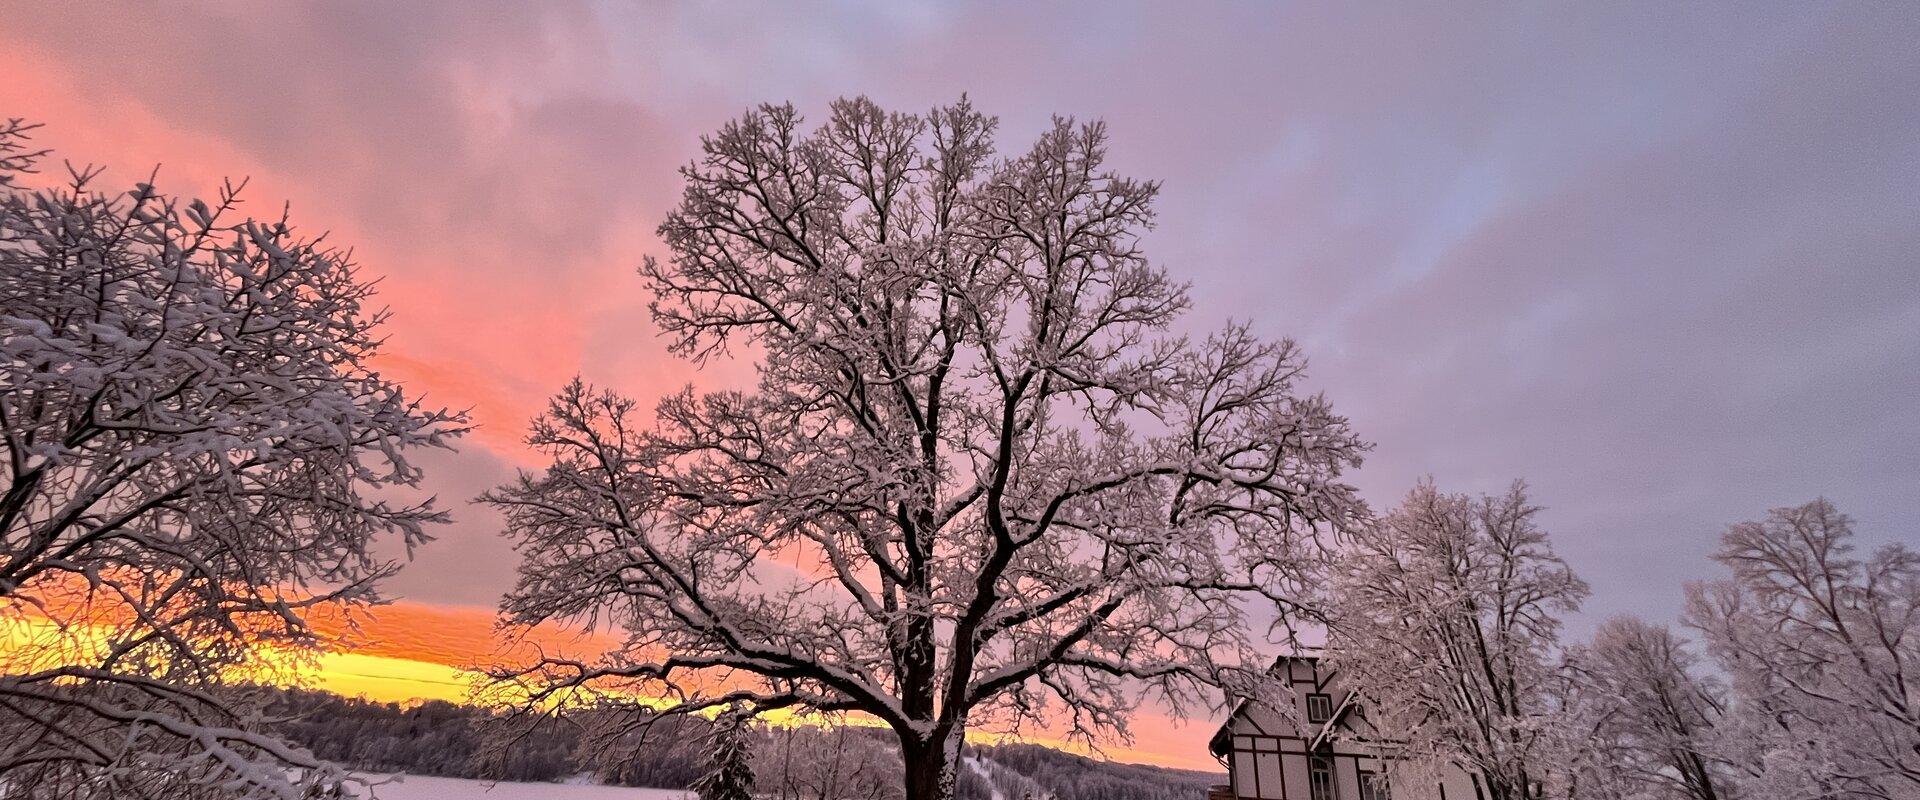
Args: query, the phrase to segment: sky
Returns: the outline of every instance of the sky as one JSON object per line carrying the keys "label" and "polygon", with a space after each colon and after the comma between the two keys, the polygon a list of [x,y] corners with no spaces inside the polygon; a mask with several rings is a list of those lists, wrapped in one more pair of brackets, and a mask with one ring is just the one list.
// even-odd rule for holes
{"label": "sky", "polygon": [[[674,169],[696,155],[698,137],[760,102],[791,101],[817,119],[833,97],[866,94],[888,108],[918,111],[967,95],[1001,120],[1000,147],[1020,151],[1055,113],[1108,121],[1116,170],[1164,182],[1147,253],[1193,287],[1192,331],[1246,319],[1262,335],[1299,339],[1312,362],[1310,378],[1376,447],[1354,479],[1375,507],[1391,506],[1422,475],[1453,491],[1494,492],[1524,477],[1561,554],[1594,588],[1573,635],[1616,613],[1674,620],[1685,582],[1718,574],[1707,558],[1725,525],[1825,495],[1854,517],[1866,541],[1920,543],[1920,11],[1902,4],[1129,4],[694,4],[539,2],[103,4],[0,1],[0,114],[42,121],[38,142],[129,184],[159,164],[162,187],[204,193],[220,176],[250,177],[249,208],[271,214],[290,201],[296,224],[350,244],[394,311],[384,368],[436,402],[470,409],[481,428],[455,452],[426,456],[430,487],[457,516],[388,588],[399,600],[388,627],[425,638],[386,655],[419,663],[423,682],[482,644],[487,610],[512,580],[515,558],[493,514],[466,501],[537,462],[518,441],[546,398],[576,374],[648,401],[686,385],[742,386],[746,364],[694,368],[669,356],[648,319],[636,264],[665,250],[652,232],[680,192]],[[1165,763],[1205,763],[1203,720],[1185,734],[1144,725],[1138,753]]]}

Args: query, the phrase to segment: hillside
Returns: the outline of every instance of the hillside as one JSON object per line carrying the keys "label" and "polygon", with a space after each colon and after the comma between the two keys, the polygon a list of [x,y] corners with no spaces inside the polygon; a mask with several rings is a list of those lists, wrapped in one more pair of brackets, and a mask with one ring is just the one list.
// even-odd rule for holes
{"label": "hillside", "polygon": [[996,788],[1002,800],[1021,800],[1031,792],[1036,796],[1050,795],[1058,800],[1204,800],[1209,786],[1225,781],[1225,775],[1134,764],[1101,761],[1037,745],[1014,744],[971,748],[970,756],[979,766],[962,771],[955,800],[994,800]]}
{"label": "hillside", "polygon": [[[612,748],[571,723],[549,723],[530,735],[516,735],[485,710],[436,700],[408,707],[304,690],[279,690],[266,708],[273,730],[320,756],[359,771],[521,782],[557,782],[587,775],[609,785],[685,789],[703,767],[698,741],[705,728],[698,720],[671,720],[643,746]],[[1202,800],[1209,785],[1224,780],[1224,775],[1101,761],[1036,745],[1015,744],[970,748],[958,780],[956,800],[1016,800],[1047,795],[1061,800]],[[828,789],[816,776],[796,773],[792,753],[859,753],[866,762],[893,761],[883,739],[858,730],[827,735],[791,731],[769,732],[762,741],[756,770],[762,791],[783,800],[832,800],[835,794],[857,795],[863,800],[890,800],[897,795],[897,763],[870,763],[836,770],[839,789]]]}

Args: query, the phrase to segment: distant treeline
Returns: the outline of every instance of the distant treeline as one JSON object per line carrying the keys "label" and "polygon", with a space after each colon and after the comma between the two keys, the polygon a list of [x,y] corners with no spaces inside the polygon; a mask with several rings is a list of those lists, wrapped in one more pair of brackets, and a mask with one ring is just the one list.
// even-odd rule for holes
{"label": "distant treeline", "polygon": [[[686,789],[707,767],[702,745],[709,725],[702,719],[664,719],[643,735],[609,733],[624,717],[588,713],[574,719],[528,721],[500,716],[479,708],[434,700],[410,706],[348,698],[321,691],[280,690],[264,708],[272,730],[321,757],[356,770],[524,782],[556,782],[587,773],[610,785]],[[1052,797],[1056,800],[1203,800],[1208,785],[1224,781],[1223,775],[1103,762],[1035,745],[970,746],[968,754],[975,764],[960,767],[955,800],[992,800],[996,788],[1005,800]],[[896,800],[899,764],[887,738],[872,730],[762,729],[755,744],[756,793],[775,800]]]}
{"label": "distant treeline", "polygon": [[[475,707],[433,700],[412,706],[367,701],[316,691],[284,690],[265,708],[271,730],[323,758],[356,770],[524,782],[554,782],[589,772],[607,784],[664,788],[686,788],[705,766],[678,741],[631,748],[614,759],[610,753],[596,752],[602,758],[589,761],[579,726],[559,719],[537,723],[512,720]],[[666,726],[681,730],[700,721],[675,719]]]}

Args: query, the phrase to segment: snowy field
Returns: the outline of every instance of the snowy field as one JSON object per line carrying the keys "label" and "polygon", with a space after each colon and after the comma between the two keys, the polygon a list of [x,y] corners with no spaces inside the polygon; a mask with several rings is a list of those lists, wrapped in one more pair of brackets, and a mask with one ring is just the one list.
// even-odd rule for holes
{"label": "snowy field", "polygon": [[489,782],[478,780],[423,776],[396,776],[393,781],[375,786],[377,800],[687,800],[691,794],[678,790],[617,787],[578,784]]}

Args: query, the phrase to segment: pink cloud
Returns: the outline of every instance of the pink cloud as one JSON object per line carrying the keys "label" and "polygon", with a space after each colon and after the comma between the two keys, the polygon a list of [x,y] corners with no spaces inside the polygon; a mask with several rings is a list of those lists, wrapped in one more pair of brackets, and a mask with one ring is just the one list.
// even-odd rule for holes
{"label": "pink cloud", "polygon": [[[1015,149],[1054,111],[1110,119],[1120,169],[1166,182],[1150,253],[1195,283],[1196,328],[1241,316],[1266,335],[1301,337],[1313,361],[1312,377],[1379,447],[1358,478],[1374,502],[1389,503],[1420,473],[1465,490],[1530,478],[1564,554],[1595,584],[1594,614],[1671,615],[1723,522],[1824,492],[1879,531],[1920,528],[1912,487],[1920,478],[1920,288],[1912,268],[1920,203],[1918,16],[1810,6],[1737,14],[1665,4],[1497,11],[1139,6],[974,8],[879,3],[823,13],[746,8],[440,2],[333,6],[18,4],[0,27],[0,113],[46,121],[41,141],[130,183],[158,161],[165,185],[204,191],[223,175],[251,176],[255,212],[292,200],[297,223],[353,245],[395,311],[387,369],[441,403],[473,408],[482,428],[460,454],[431,456],[430,484],[458,517],[393,587],[417,600],[485,607],[512,579],[514,559],[489,512],[463,502],[537,460],[518,443],[527,420],[575,372],[648,400],[687,383],[743,385],[752,375],[742,363],[700,370],[663,354],[632,267],[659,247],[651,231],[678,194],[674,168],[695,153],[697,137],[754,102],[789,99],[813,111],[836,95],[867,92],[892,107],[921,108],[965,92],[1003,117],[1002,144]],[[1200,753],[1201,733],[1167,734],[1155,723],[1141,745]]]}

